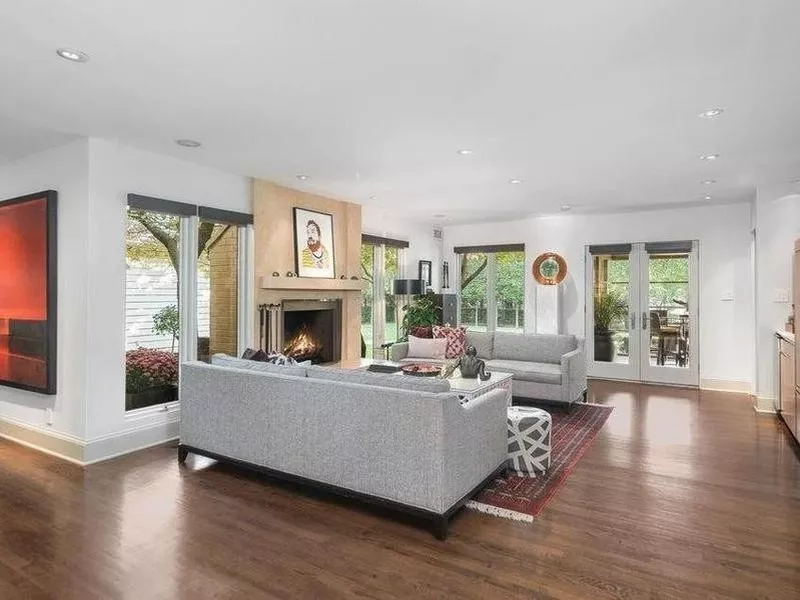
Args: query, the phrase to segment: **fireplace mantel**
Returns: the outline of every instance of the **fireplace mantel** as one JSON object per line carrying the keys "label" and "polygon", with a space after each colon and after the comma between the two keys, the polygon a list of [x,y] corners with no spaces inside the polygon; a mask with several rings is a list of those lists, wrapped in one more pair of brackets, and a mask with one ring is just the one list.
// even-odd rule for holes
{"label": "fireplace mantel", "polygon": [[278,277],[269,275],[261,277],[259,283],[259,288],[273,290],[296,290],[319,291],[351,291],[362,292],[363,283],[360,279],[356,280],[348,279],[323,279],[292,277]]}

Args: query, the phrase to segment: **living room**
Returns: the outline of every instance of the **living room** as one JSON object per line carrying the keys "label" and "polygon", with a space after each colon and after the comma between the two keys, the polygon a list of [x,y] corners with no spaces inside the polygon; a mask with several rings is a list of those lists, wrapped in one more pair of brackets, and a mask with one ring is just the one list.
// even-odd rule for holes
{"label": "living room", "polygon": [[[119,19],[107,10],[60,1],[11,7],[4,18],[0,72],[10,84],[0,107],[0,512],[19,515],[0,524],[0,596],[5,597],[663,597],[797,597],[800,475],[793,321],[797,290],[795,244],[800,237],[800,175],[793,62],[798,8],[776,0],[745,7],[708,2],[636,7],[621,0],[600,8],[582,0],[559,6],[370,5],[274,2],[233,7],[202,1],[189,8],[144,2]],[[432,301],[434,317],[408,315]]]}

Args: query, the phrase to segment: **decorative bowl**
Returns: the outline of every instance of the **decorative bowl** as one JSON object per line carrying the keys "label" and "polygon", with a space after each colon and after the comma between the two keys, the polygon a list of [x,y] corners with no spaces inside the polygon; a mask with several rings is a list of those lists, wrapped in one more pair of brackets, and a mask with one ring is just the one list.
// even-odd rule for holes
{"label": "decorative bowl", "polygon": [[400,370],[406,375],[421,377],[435,377],[439,376],[442,370],[442,366],[431,364],[417,363],[403,366]]}

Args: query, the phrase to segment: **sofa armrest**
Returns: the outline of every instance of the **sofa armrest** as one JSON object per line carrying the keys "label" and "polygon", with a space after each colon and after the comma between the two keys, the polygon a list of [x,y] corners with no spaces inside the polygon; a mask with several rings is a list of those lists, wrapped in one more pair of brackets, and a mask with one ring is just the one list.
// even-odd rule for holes
{"label": "sofa armrest", "polygon": [[566,402],[572,402],[580,396],[586,388],[587,369],[585,352],[580,348],[561,356],[561,370],[564,383],[562,386],[564,395],[562,399]]}
{"label": "sofa armrest", "polygon": [[444,493],[446,500],[444,508],[448,508],[471,490],[507,459],[507,405],[506,392],[502,390],[492,390],[462,405],[455,403],[448,406],[444,416]]}
{"label": "sofa armrest", "polygon": [[389,349],[389,360],[396,362],[406,358],[408,354],[408,349],[409,345],[408,342],[399,342],[392,345]]}

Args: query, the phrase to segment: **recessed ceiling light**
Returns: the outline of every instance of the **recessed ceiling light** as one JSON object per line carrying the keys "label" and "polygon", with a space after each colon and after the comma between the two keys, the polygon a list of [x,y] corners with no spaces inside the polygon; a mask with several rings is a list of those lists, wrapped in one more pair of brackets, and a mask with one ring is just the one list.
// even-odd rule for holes
{"label": "recessed ceiling light", "polygon": [[471,155],[475,152],[471,149],[463,148],[465,149],[459,149],[457,152],[458,154],[463,155]]}
{"label": "recessed ceiling light", "polygon": [[704,111],[699,114],[699,117],[703,118],[707,118],[709,119],[718,116],[724,112],[724,109],[720,108],[714,108],[709,110]]}
{"label": "recessed ceiling light", "polygon": [[60,48],[56,50],[57,55],[64,59],[74,62],[84,63],[89,60],[89,56],[85,53],[79,50],[68,48]]}
{"label": "recessed ceiling light", "polygon": [[174,142],[180,146],[188,148],[197,148],[201,146],[201,142],[195,140],[187,139],[179,139]]}
{"label": "recessed ceiling light", "polygon": [[718,159],[719,158],[719,154],[707,154],[700,156],[701,160],[708,161],[714,161]]}
{"label": "recessed ceiling light", "polygon": [[305,181],[310,180],[310,176],[303,174],[298,174],[296,176],[298,180]]}
{"label": "recessed ceiling light", "polygon": [[571,210],[572,207],[570,205],[564,204],[566,205],[561,205],[560,209],[562,212],[566,212]]}
{"label": "recessed ceiling light", "polygon": [[509,182],[510,184],[517,185],[523,183],[523,180],[521,179],[510,179]]}
{"label": "recessed ceiling light", "polygon": [[711,200],[713,197],[710,195],[706,195],[705,198],[705,200]]}
{"label": "recessed ceiling light", "polygon": [[442,219],[446,218],[446,215],[442,214],[434,214],[433,217],[438,219]]}
{"label": "recessed ceiling light", "polygon": [[716,183],[716,180],[714,179],[708,179],[701,182],[705,185],[711,185]]}
{"label": "recessed ceiling light", "polygon": [[373,201],[377,200],[377,197],[374,195],[372,195],[368,198]]}

